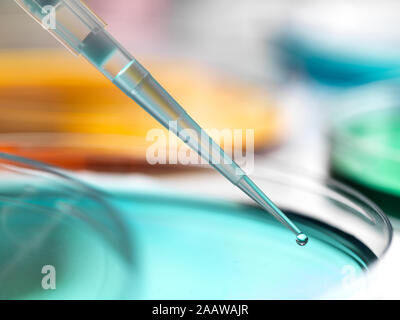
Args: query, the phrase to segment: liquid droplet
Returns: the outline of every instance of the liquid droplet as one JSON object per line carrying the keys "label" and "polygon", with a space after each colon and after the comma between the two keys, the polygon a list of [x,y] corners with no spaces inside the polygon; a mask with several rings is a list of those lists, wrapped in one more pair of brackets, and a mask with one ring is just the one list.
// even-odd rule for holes
{"label": "liquid droplet", "polygon": [[306,245],[308,241],[308,237],[303,233],[299,233],[296,237],[296,241],[298,245],[302,246]]}

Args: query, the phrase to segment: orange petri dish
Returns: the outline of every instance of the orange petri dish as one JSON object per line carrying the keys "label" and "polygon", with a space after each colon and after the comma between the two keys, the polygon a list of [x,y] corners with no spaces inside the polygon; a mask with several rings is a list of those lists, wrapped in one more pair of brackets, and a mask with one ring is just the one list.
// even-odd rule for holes
{"label": "orange petri dish", "polygon": [[[129,171],[142,170],[150,167],[146,160],[146,151],[153,142],[145,139],[151,129],[160,129],[166,131],[161,125],[83,60],[59,50],[22,50],[0,52],[0,66],[3,75],[0,79],[0,115],[2,122],[0,129],[0,150],[31,158],[69,169],[85,169],[107,171]],[[151,66],[150,70],[155,76],[178,100],[203,128],[212,130],[239,129],[243,131],[242,138],[233,141],[233,148],[246,152],[246,129],[254,129],[254,150],[259,151],[267,149],[280,143],[284,136],[284,119],[278,108],[263,88],[249,85],[222,75],[203,66],[177,61],[151,61],[144,64]],[[179,147],[183,142],[177,141]]]}

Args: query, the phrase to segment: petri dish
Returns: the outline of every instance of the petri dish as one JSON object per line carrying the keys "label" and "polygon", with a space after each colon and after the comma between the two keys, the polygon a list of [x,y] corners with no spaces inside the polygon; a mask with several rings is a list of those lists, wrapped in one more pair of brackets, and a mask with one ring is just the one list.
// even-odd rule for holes
{"label": "petri dish", "polygon": [[[2,249],[0,253],[0,276],[2,283],[0,294],[2,299],[275,299],[342,298],[352,296],[348,281],[365,278],[371,268],[377,265],[391,243],[392,228],[386,217],[377,207],[355,192],[333,181],[323,182],[275,169],[257,169],[256,182],[309,234],[310,242],[302,248],[295,243],[295,237],[263,211],[256,207],[219,176],[207,170],[196,176],[182,175],[155,179],[133,175],[86,175],[87,182],[82,182],[60,171],[40,163],[2,153],[0,165],[1,182],[0,187],[0,233]],[[56,273],[56,279],[50,279],[49,266],[53,266]],[[55,280],[55,289],[47,287]],[[89,185],[102,186],[97,190]]]}
{"label": "petri dish", "polygon": [[40,163],[0,152],[0,299],[106,299],[123,297],[127,286],[139,287],[139,281],[136,274],[132,236],[121,222],[117,213],[107,204],[102,193],[56,169]]}
{"label": "petri dish", "polygon": [[385,213],[400,218],[400,112],[399,95],[396,83],[382,83],[363,87],[346,94],[338,100],[339,110],[335,115],[330,135],[330,170],[332,176],[352,186],[370,198],[382,208]]}
{"label": "petri dish", "polygon": [[139,261],[143,286],[139,299],[297,299],[348,298],[355,294],[353,283],[367,282],[369,270],[376,267],[391,243],[392,229],[390,222],[378,207],[356,192],[332,180],[320,181],[301,175],[275,169],[258,168],[252,177],[267,193],[302,229],[309,237],[309,243],[302,248],[297,245],[293,234],[278,223],[268,214],[254,205],[222,178],[210,172],[200,174],[165,177],[152,182],[141,177],[137,180],[125,177],[120,180],[91,177],[109,191],[110,201],[119,212],[128,227],[134,229],[140,249],[136,256]]}
{"label": "petri dish", "polygon": [[[146,158],[146,150],[156,142],[153,133],[159,134],[160,130],[172,143],[182,144],[174,137],[170,137],[160,124],[110,83],[89,64],[65,51],[49,50],[44,53],[37,50],[17,50],[0,52],[0,67],[7,76],[0,79],[0,115],[4,122],[0,130],[0,150],[66,168],[78,170],[86,169],[101,171],[136,171],[149,167]],[[241,138],[233,140],[233,148],[245,151],[246,129],[254,129],[254,150],[259,151],[273,147],[280,143],[285,134],[283,114],[262,87],[244,83],[239,79],[227,78],[214,70],[196,64],[173,60],[162,61],[156,60],[148,63],[153,73],[173,95],[180,97],[180,102],[187,110],[205,129],[222,131],[221,136],[210,134],[222,143],[223,130],[241,128]]]}

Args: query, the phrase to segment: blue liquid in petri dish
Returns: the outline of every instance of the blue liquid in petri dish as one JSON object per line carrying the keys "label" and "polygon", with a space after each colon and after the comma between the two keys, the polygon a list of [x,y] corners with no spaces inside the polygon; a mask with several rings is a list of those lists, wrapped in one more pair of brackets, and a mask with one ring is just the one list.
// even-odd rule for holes
{"label": "blue liquid in petri dish", "polygon": [[400,71],[400,59],[389,52],[378,54],[372,54],[376,48],[372,46],[370,52],[365,52],[364,48],[355,46],[342,50],[338,48],[335,50],[317,41],[307,38],[300,34],[287,32],[282,34],[273,42],[280,54],[279,58],[286,69],[291,70],[301,71],[305,73],[312,79],[321,84],[337,87],[349,87],[387,79],[394,79],[399,77]]}
{"label": "blue liquid in petri dish", "polygon": [[[1,216],[0,249],[0,298],[5,299],[259,299],[275,298],[298,299],[318,298],[327,294],[341,284],[344,278],[343,268],[352,268],[354,274],[363,275],[376,257],[366,246],[343,232],[312,220],[287,212],[307,233],[310,239],[308,245],[300,248],[294,241],[291,233],[261,209],[248,205],[230,202],[146,193],[113,193],[110,198],[110,204],[117,209],[119,220],[124,229],[112,228],[112,235],[121,236],[123,241],[116,245],[105,235],[105,231],[91,223],[89,218],[74,212],[91,204],[82,200],[78,203],[62,202],[66,213],[42,209],[44,204],[47,208],[60,207],[58,194],[50,194],[46,188],[29,199],[29,207],[4,202]],[[56,290],[44,290],[41,283],[46,275],[41,273],[43,265],[53,265],[56,271]],[[94,211],[91,217],[101,213]]]}
{"label": "blue liquid in petri dish", "polygon": [[[218,201],[145,195],[119,194],[113,201],[136,231],[136,235],[142,242],[142,263],[146,276],[146,287],[141,298],[148,299],[249,299],[290,298],[297,299],[316,298],[322,294],[326,294],[343,280],[343,266],[351,266],[355,273],[362,274],[376,258],[372,252],[359,242],[338,231],[314,221],[288,213],[309,235],[310,240],[306,247],[300,247],[292,241],[291,233],[261,209],[248,205]],[[139,214],[134,218],[129,219],[133,210]]]}

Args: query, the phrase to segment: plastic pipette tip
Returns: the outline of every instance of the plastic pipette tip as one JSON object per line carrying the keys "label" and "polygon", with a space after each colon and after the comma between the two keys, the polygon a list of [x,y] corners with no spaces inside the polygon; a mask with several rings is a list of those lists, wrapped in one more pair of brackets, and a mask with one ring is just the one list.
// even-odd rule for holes
{"label": "plastic pipette tip", "polygon": [[308,241],[308,237],[303,233],[298,233],[296,237],[296,241],[298,245],[302,246],[306,245]]}

